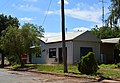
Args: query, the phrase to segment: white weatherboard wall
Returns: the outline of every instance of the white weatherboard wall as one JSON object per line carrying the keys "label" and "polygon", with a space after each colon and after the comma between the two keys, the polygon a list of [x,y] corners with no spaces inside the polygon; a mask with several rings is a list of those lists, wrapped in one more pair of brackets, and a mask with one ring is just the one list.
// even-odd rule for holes
{"label": "white weatherboard wall", "polygon": [[[72,41],[68,41],[67,43],[66,41],[67,53],[67,63],[69,64],[73,64],[73,45]],[[60,41],[59,43],[55,43],[47,44],[48,52],[49,50],[49,48],[56,48],[56,53],[57,63],[59,63],[58,59],[59,61],[59,52],[58,52],[60,47],[61,49],[62,47],[62,43]],[[47,55],[48,58],[47,63],[49,64],[54,63],[55,59],[56,58],[49,58],[49,52]]]}
{"label": "white weatherboard wall", "polygon": [[66,43],[67,49],[67,63],[69,64],[73,64],[73,43],[74,42],[70,41]]}
{"label": "white weatherboard wall", "polygon": [[81,58],[80,53],[80,47],[92,47],[93,49],[94,54],[95,52],[96,58],[99,62],[100,58],[100,43],[94,42],[82,42],[74,41],[74,45],[73,46],[74,50],[73,51],[74,59],[74,63],[76,63],[80,61],[80,56]]}
{"label": "white weatherboard wall", "polygon": [[[41,57],[36,57],[36,55],[32,55],[32,63],[39,64],[39,63],[42,64],[46,64],[48,59],[48,57],[46,56],[48,53],[47,48],[45,44],[46,43],[41,42],[41,51],[43,51],[42,54],[41,52]],[[44,51],[42,50],[46,50]]]}
{"label": "white weatherboard wall", "polygon": [[75,63],[79,62],[80,58],[80,47],[92,47],[93,49],[94,54],[95,52],[96,58],[99,62],[100,60],[100,39],[95,36],[96,35],[91,34],[91,32],[86,32],[81,35],[77,37],[73,40],[73,45],[74,51],[73,49],[74,63]]}
{"label": "white weatherboard wall", "polygon": [[[59,51],[59,48],[62,48],[62,42],[56,42],[58,43],[53,43],[47,44],[41,43],[41,47],[43,51],[45,48],[45,52],[42,52],[41,57],[36,57],[34,54],[32,57],[32,63],[41,64],[46,64],[59,63],[59,53],[58,55]],[[72,41],[68,41],[67,43],[66,41],[67,53],[67,63],[69,64],[73,64],[73,45]],[[55,62],[55,58],[49,58],[49,48],[56,48],[56,54],[57,62]]]}

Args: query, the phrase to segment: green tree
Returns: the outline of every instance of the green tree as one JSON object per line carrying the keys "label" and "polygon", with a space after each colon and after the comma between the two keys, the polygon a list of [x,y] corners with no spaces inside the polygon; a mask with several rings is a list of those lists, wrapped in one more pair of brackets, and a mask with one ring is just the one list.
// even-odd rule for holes
{"label": "green tree", "polygon": [[[110,14],[108,18],[108,23],[110,23],[111,26],[118,26],[119,24],[118,22],[119,22],[119,19],[120,19],[120,0],[111,0],[111,6],[110,6]],[[118,24],[118,25],[117,24]]]}
{"label": "green tree", "polygon": [[102,27],[98,28],[99,27],[94,28],[91,30],[93,34],[94,34],[99,38],[103,39],[108,38],[113,38],[120,37],[120,29],[117,27],[111,27],[106,26]]}
{"label": "green tree", "polygon": [[110,14],[107,20],[106,21],[106,26],[104,26],[99,28],[97,27],[96,29],[96,27],[91,30],[97,37],[102,38],[107,38],[120,37],[120,26],[119,28],[120,22],[120,0],[111,0],[111,6],[109,7],[110,13]]}
{"label": "green tree", "polygon": [[10,14],[9,16],[2,14],[0,14],[0,35],[1,33],[1,32],[10,26],[17,27],[18,29],[19,25],[19,22],[17,18],[16,17],[12,17]]}
{"label": "green tree", "polygon": [[[19,25],[19,22],[17,18],[16,17],[12,17],[10,14],[9,16],[2,14],[0,14],[0,37],[2,35],[1,32],[10,26],[17,27],[18,29]],[[1,65],[3,68],[4,64],[4,58],[5,54],[4,51],[2,55],[2,60]],[[1,48],[0,47],[0,49],[1,49]]]}
{"label": "green tree", "polygon": [[[10,26],[10,27],[3,31],[3,33],[1,34],[5,35],[1,37],[1,43],[2,41],[1,46],[2,50],[8,55],[5,57],[10,58],[11,58],[11,57],[15,59],[17,63],[18,62],[20,63],[23,68],[24,64],[21,58],[21,55],[25,54],[29,55],[31,52],[31,51],[30,47],[34,45],[34,46],[38,46],[39,48],[40,44],[40,40],[37,38],[38,36],[40,37],[43,36],[43,35],[40,36],[40,35],[38,32],[38,31],[35,26],[31,24],[27,23],[28,24],[25,24],[19,29],[15,27]],[[41,28],[41,31],[39,31],[40,33],[42,34],[43,34],[44,30],[44,29]],[[36,52],[40,50],[38,47],[38,50],[34,49],[36,50],[32,50],[32,52]]]}

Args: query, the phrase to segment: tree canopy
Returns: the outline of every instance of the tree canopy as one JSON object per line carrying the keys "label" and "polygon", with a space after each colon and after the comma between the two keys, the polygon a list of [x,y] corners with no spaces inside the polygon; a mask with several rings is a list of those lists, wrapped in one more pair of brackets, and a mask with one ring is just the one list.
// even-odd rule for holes
{"label": "tree canopy", "polygon": [[120,28],[116,27],[102,26],[104,27],[96,27],[91,30],[93,34],[94,34],[99,38],[103,39],[108,38],[113,38],[120,37]]}
{"label": "tree canopy", "polygon": [[0,35],[1,33],[1,32],[10,26],[19,28],[19,22],[17,18],[16,17],[12,17],[10,14],[9,16],[2,14],[0,14]]}
{"label": "tree canopy", "polygon": [[110,9],[110,14],[106,21],[106,25],[101,27],[97,27],[97,26],[91,30],[93,33],[94,34],[98,37],[103,39],[106,38],[113,38],[120,37],[120,25],[119,27],[120,23],[120,0],[111,0],[111,5],[109,9]]}
{"label": "tree canopy", "polygon": [[[17,18],[16,17],[12,17],[10,14],[9,16],[2,14],[0,14],[0,38],[2,34],[1,32],[6,29],[10,26],[17,27],[18,29],[19,25],[19,22]],[[2,68],[4,64],[4,56],[3,52],[4,54],[3,50],[1,50],[1,47],[0,50],[2,51],[2,60],[1,64]]]}
{"label": "tree canopy", "polygon": [[109,22],[111,26],[119,26],[120,24],[119,25],[120,15],[120,0],[111,0],[110,13],[109,17],[108,18],[108,24]]}
{"label": "tree canopy", "polygon": [[[1,47],[4,52],[5,52],[6,56],[8,59],[12,57],[15,59],[17,60],[15,61],[19,60],[18,61],[21,65],[22,66],[24,65],[23,61],[21,59],[21,55],[25,54],[29,55],[31,52],[31,51],[30,47],[34,45],[34,46],[38,46],[39,48],[40,44],[40,40],[36,37],[40,37],[43,36],[44,30],[44,29],[40,27],[39,26],[27,23],[25,24],[20,28],[15,27],[11,26],[8,27],[10,28],[5,29],[2,33],[4,36],[1,37],[1,41],[0,41],[1,43]],[[34,52],[40,51],[38,50],[31,50]],[[39,28],[38,30],[38,26]]]}

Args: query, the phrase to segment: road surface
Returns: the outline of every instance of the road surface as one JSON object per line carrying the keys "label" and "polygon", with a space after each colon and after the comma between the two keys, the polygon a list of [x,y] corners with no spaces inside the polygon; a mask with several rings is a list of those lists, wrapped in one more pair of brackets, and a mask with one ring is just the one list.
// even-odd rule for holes
{"label": "road surface", "polygon": [[0,69],[0,83],[97,83],[97,81],[92,79],[78,78],[69,77],[61,76],[52,75],[46,74],[34,73],[30,72],[26,72],[25,71],[23,72],[22,72],[18,71],[20,72],[16,71],[10,71],[6,69]]}

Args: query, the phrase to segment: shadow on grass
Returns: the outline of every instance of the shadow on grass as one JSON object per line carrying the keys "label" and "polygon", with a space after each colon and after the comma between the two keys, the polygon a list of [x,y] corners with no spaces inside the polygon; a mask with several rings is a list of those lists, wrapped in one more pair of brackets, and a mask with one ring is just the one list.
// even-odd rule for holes
{"label": "shadow on grass", "polygon": [[17,71],[26,71],[34,69],[38,68],[37,67],[36,65],[31,65],[33,66],[18,66],[12,69],[12,70]]}
{"label": "shadow on grass", "polygon": [[11,65],[5,65],[7,64],[3,65],[0,65],[0,68],[2,68],[10,66]]}
{"label": "shadow on grass", "polygon": [[99,82],[100,82],[104,80],[114,80],[111,78],[109,78],[102,75],[104,74],[100,73],[96,73],[96,77],[97,76],[100,78],[96,80]]}
{"label": "shadow on grass", "polygon": [[104,80],[112,80],[114,79],[103,77],[105,76],[100,76],[100,79],[99,77],[98,82],[100,82]]}
{"label": "shadow on grass", "polygon": [[[69,74],[78,75],[78,76],[81,75],[94,76],[96,77],[94,78],[99,78],[90,82],[100,82],[104,80],[114,80],[112,78],[104,77],[102,73],[98,73],[92,74],[89,75],[80,73],[72,72],[68,72]],[[89,77],[88,76],[88,78],[89,78]]]}
{"label": "shadow on grass", "polygon": [[68,72],[69,74],[80,75],[81,73],[72,72]]}

